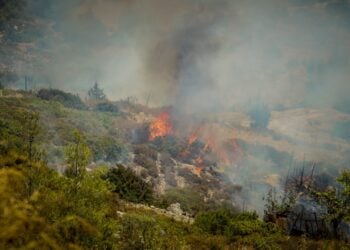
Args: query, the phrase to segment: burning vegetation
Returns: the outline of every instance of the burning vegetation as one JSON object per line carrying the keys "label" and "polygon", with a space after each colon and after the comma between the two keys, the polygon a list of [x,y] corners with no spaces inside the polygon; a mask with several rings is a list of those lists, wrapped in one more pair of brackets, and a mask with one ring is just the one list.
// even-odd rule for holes
{"label": "burning vegetation", "polygon": [[173,134],[173,127],[170,121],[170,114],[167,112],[163,112],[150,124],[149,131],[149,140],[151,140],[151,141],[158,137],[164,137],[164,136]]}

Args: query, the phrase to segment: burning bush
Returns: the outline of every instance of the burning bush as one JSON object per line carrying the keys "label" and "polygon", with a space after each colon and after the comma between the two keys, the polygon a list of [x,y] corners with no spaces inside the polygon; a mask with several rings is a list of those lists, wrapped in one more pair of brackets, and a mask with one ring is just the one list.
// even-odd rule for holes
{"label": "burning bush", "polygon": [[163,112],[150,124],[149,131],[150,131],[149,140],[151,140],[151,141],[158,137],[163,137],[167,135],[173,134],[173,127],[170,121],[170,114],[167,112]]}

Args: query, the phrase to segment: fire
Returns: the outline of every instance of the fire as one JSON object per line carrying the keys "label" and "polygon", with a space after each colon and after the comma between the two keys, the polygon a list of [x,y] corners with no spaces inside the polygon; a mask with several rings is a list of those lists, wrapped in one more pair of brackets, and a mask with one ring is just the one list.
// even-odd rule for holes
{"label": "fire", "polygon": [[188,145],[190,145],[195,141],[197,140],[197,135],[194,133],[190,135],[188,139]]}
{"label": "fire", "polygon": [[[213,155],[216,159],[218,163],[222,164],[224,166],[229,166],[235,163],[239,162],[243,155],[243,151],[237,143],[235,139],[231,138],[231,139],[224,138],[226,137],[221,134],[221,135],[216,132],[215,127],[208,127],[205,129],[198,129],[189,137],[188,142],[191,143],[199,137],[205,142],[203,150],[205,153]],[[195,160],[196,166],[201,166],[204,161],[202,155]]]}
{"label": "fire", "polygon": [[200,177],[202,170],[202,168],[198,167],[194,167],[194,173],[199,177]]}
{"label": "fire", "polygon": [[173,129],[172,125],[170,121],[170,116],[168,112],[162,112],[150,125],[149,130],[150,134],[149,136],[149,140],[153,140],[158,137],[162,137],[171,134],[173,134]]}

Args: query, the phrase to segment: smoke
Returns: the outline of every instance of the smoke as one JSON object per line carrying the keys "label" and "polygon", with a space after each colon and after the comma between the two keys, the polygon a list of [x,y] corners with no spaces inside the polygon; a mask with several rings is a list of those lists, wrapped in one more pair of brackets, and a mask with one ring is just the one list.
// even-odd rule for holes
{"label": "smoke", "polygon": [[164,105],[173,104],[189,112],[203,111],[246,106],[258,98],[270,107],[292,107],[300,105],[320,107],[346,107],[349,102],[347,96],[350,91],[349,76],[350,14],[350,5],[348,1],[233,1],[221,0],[217,1],[199,0],[185,1],[137,0],[101,0],[95,1],[84,0],[80,1],[36,1],[29,6],[47,18],[51,18],[56,34],[50,41],[50,48],[53,52],[52,59],[45,71],[51,85],[79,92],[85,92],[95,80],[99,81],[112,100],[128,96],[136,96],[141,103],[151,94],[150,102],[154,105]]}
{"label": "smoke", "polygon": [[[244,186],[253,179],[268,182],[265,187],[273,180],[277,180],[275,173],[286,173],[287,160],[295,152],[296,161],[302,161],[303,156],[308,161],[327,158],[339,165],[340,159],[350,151],[348,142],[337,141],[330,145],[331,138],[323,136],[328,124],[315,124],[311,127],[312,117],[322,116],[316,112],[308,114],[311,118],[306,121],[304,113],[294,110],[282,113],[268,111],[300,107],[323,108],[335,108],[341,111],[350,112],[350,61],[350,2],[342,0],[269,0],[254,1],[218,0],[28,0],[27,11],[43,19],[41,26],[46,26],[36,43],[37,49],[49,54],[47,61],[38,69],[24,65],[23,68],[34,68],[32,73],[38,86],[55,87],[84,95],[97,80],[112,101],[130,96],[136,97],[141,104],[148,100],[152,106],[171,105],[175,106],[178,117],[195,117],[178,114],[199,114],[211,111],[244,111],[254,117],[257,128],[260,123],[269,128],[272,135],[257,135],[244,131],[235,131],[238,139],[247,142],[244,150],[248,156],[243,163],[245,168],[228,171],[234,182],[241,181]],[[250,188],[258,195],[251,197],[258,204],[263,189],[260,183]],[[344,120],[343,115],[334,112],[321,119],[326,120]],[[320,144],[335,147],[327,151],[320,148]],[[289,155],[280,155],[272,150],[280,150]],[[256,144],[261,144],[263,148],[256,148]],[[233,115],[232,120],[241,118]],[[281,138],[275,139],[277,133]]]}

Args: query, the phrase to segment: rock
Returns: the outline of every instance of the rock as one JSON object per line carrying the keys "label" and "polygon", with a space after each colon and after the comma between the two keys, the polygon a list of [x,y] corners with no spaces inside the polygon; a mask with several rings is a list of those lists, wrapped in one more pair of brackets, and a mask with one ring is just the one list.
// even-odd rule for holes
{"label": "rock", "polygon": [[167,209],[167,211],[168,211],[176,215],[180,216],[184,213],[183,212],[179,203],[174,203],[170,205]]}

